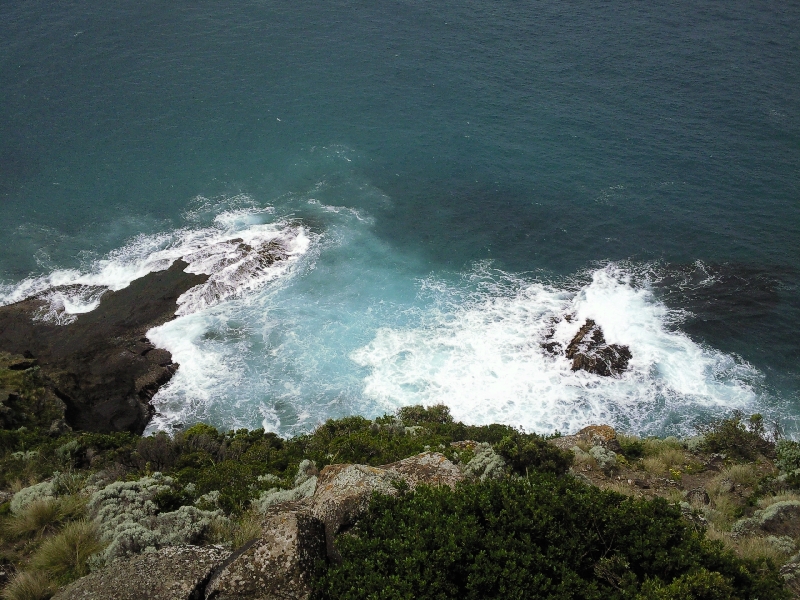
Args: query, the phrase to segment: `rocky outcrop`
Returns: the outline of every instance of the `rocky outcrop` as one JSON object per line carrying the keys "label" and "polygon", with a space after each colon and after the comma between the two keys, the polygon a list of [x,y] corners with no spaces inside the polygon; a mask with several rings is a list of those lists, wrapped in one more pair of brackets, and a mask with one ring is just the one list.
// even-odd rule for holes
{"label": "rocky outcrop", "polygon": [[178,546],[165,548],[159,551],[142,554],[126,559],[119,559],[103,569],[92,573],[78,580],[57,593],[52,600],[140,600],[144,598],[155,600],[202,600],[206,584],[213,573],[223,565],[230,552],[216,546]]}
{"label": "rocky outcrop", "polygon": [[64,403],[47,384],[38,367],[36,360],[22,355],[0,352],[0,429],[15,429],[21,427],[39,427],[48,429],[57,434],[69,429],[64,419],[66,407]]}
{"label": "rocky outcrop", "polygon": [[618,375],[625,371],[632,356],[630,350],[627,346],[615,344],[607,344],[602,330],[592,319],[587,319],[585,323],[567,346],[565,356],[572,361],[572,371],[582,370],[603,376]]}
{"label": "rocky outcrop", "polygon": [[44,297],[34,297],[0,308],[0,351],[24,357],[32,365],[34,361],[46,383],[46,387],[66,405],[66,422],[73,428],[99,432],[122,431],[142,433],[152,414],[151,398],[172,376],[179,366],[172,362],[169,352],[155,348],[145,337],[146,331],[174,318],[178,297],[191,288],[207,280],[208,276],[184,273],[186,262],[176,261],[168,270],[147,274],[120,291],[108,291],[102,294],[99,306],[93,311],[79,315],[70,323],[61,325],[38,318],[48,305]]}
{"label": "rocky outcrop", "polygon": [[614,428],[608,425],[590,425],[580,430],[576,434],[549,439],[550,443],[563,450],[571,450],[573,447],[582,443],[587,444],[591,447],[598,446],[605,448],[615,453],[620,453],[622,450],[618,440],[616,432]]}
{"label": "rocky outcrop", "polygon": [[[351,464],[329,465],[318,474],[313,496],[297,501],[274,505],[268,509],[262,525],[263,535],[252,543],[213,578],[206,589],[206,598],[217,600],[274,600],[288,598],[299,599],[308,597],[311,569],[317,559],[340,561],[341,557],[334,544],[336,537],[351,528],[368,508],[373,492],[396,496],[404,486],[410,489],[420,484],[453,486],[465,477],[458,468],[441,453],[426,452],[397,462],[380,467]],[[308,484],[309,479],[301,482],[300,486]]]}
{"label": "rocky outcrop", "polygon": [[325,532],[323,523],[312,515],[304,501],[273,507],[264,519],[261,537],[247,545],[234,561],[224,567],[207,585],[204,598],[219,600],[265,600],[307,597],[314,563],[325,556]]}
{"label": "rocky outcrop", "polygon": [[737,536],[752,534],[770,534],[776,536],[787,536],[794,538],[800,536],[800,501],[794,500],[788,500],[775,503],[762,510],[756,511],[752,517],[741,519],[732,526],[732,535]]}

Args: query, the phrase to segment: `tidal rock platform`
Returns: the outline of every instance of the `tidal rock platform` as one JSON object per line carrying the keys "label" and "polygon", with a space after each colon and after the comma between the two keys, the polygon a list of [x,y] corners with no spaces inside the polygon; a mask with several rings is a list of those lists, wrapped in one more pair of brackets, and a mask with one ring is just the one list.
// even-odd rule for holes
{"label": "tidal rock platform", "polygon": [[65,421],[75,429],[99,432],[127,431],[139,434],[143,432],[153,413],[150,401],[159,388],[169,381],[178,368],[169,352],[155,347],[146,337],[147,331],[174,318],[179,295],[206,281],[209,276],[185,273],[186,262],[176,260],[168,270],[149,273],[119,291],[106,291],[101,297],[99,306],[92,311],[80,314],[68,324],[60,324],[40,318],[47,307],[47,298],[36,296],[0,308],[0,352],[23,356],[38,369],[45,383],[66,405]]}

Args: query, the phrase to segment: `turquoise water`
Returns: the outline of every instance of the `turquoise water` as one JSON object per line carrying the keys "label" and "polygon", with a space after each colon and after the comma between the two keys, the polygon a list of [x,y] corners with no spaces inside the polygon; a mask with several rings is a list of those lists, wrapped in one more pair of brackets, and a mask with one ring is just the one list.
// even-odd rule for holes
{"label": "turquoise water", "polygon": [[[151,427],[167,428],[205,418],[225,427],[262,426],[287,434],[308,429],[327,417],[356,412],[372,416],[408,403],[446,402],[457,417],[473,422],[503,421],[537,431],[570,430],[601,419],[635,431],[687,432],[697,420],[738,408],[780,418],[791,431],[800,415],[798,259],[800,247],[800,5],[789,3],[613,4],[537,2],[385,3],[335,2],[306,6],[261,1],[225,6],[208,2],[168,8],[148,1],[107,6],[34,2],[0,4],[0,218],[2,303],[64,282],[98,286],[77,297],[54,299],[54,319],[92,308],[97,289],[118,287],[176,257],[194,256],[196,270],[218,270],[227,239],[280,240],[292,250],[281,269],[227,280],[220,270],[219,293],[208,302],[189,299],[177,320],[150,335],[173,352],[182,369],[155,400],[160,413]],[[609,340],[628,343],[635,357],[630,373],[616,381],[570,372],[565,362],[546,357],[538,346],[551,320],[571,313],[599,321]],[[566,339],[572,331],[563,322],[557,334]]]}

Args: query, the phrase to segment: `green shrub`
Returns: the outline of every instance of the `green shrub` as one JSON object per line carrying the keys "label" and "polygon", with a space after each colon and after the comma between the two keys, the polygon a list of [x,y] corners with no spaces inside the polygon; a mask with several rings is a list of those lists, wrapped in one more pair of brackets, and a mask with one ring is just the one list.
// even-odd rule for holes
{"label": "green shrub", "polygon": [[563,451],[548,442],[542,437],[535,434],[524,434],[516,431],[512,434],[504,437],[495,447],[496,452],[504,458],[514,473],[522,475],[526,474],[530,471],[539,471],[560,474],[565,473],[572,464],[573,454],[568,451]]}
{"label": "green shrub", "polygon": [[743,414],[739,411],[735,411],[731,418],[715,421],[710,424],[698,427],[698,430],[705,436],[699,447],[704,451],[715,453],[724,453],[732,457],[744,460],[753,460],[760,454],[769,457],[774,457],[775,445],[764,437],[764,429],[762,415],[752,415],[745,424]]}
{"label": "green shrub", "polygon": [[426,408],[420,405],[404,407],[399,409],[397,414],[399,419],[407,426],[436,423],[437,424],[446,424],[454,422],[448,406],[444,405],[436,405]]}
{"label": "green shrub", "polygon": [[395,497],[374,495],[367,515],[355,526],[354,535],[341,536],[336,542],[344,562],[327,568],[320,565],[314,588],[314,598],[343,600],[391,598],[482,600],[534,598],[620,600],[624,598],[671,598],[684,590],[698,598],[726,597],[702,595],[712,583],[720,590],[736,589],[738,599],[785,599],[782,580],[773,564],[742,561],[693,530],[681,517],[680,512],[662,499],[647,501],[628,498],[547,473],[536,473],[529,477],[460,485],[454,491],[446,487],[419,487],[415,492]]}
{"label": "green shrub", "polygon": [[671,583],[666,585],[658,579],[646,581],[642,588],[641,594],[637,595],[637,600],[736,600],[738,597],[730,583],[719,573],[706,570],[702,568],[694,572],[685,574],[677,578]]}
{"label": "green shrub", "polygon": [[631,460],[641,458],[645,455],[645,442],[638,438],[632,436],[622,435],[618,435],[617,438],[621,448],[624,457]]}
{"label": "green shrub", "polygon": [[800,443],[788,440],[780,440],[776,445],[776,463],[779,469],[785,473],[790,473],[800,468]]}
{"label": "green shrub", "polygon": [[64,584],[87,574],[89,570],[88,561],[91,556],[103,550],[104,544],[100,541],[97,525],[89,521],[82,520],[69,523],[58,534],[45,540],[34,555],[31,564],[33,568],[49,573],[53,578]]}

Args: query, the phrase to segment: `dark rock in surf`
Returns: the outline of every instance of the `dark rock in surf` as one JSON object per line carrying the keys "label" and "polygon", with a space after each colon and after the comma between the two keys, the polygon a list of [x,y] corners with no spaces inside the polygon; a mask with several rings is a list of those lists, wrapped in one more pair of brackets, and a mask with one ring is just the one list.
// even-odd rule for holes
{"label": "dark rock in surf", "polygon": [[79,315],[70,324],[60,325],[36,318],[47,306],[47,299],[35,297],[0,308],[0,351],[23,356],[27,359],[9,367],[23,369],[35,363],[48,388],[66,405],[66,423],[73,428],[98,432],[123,431],[142,433],[152,415],[151,398],[172,376],[178,368],[167,351],[155,348],[145,337],[147,331],[174,318],[178,297],[189,289],[206,281],[209,276],[184,273],[187,263],[178,260],[168,270],[147,274],[120,291],[105,291],[96,310]]}
{"label": "dark rock in surf", "polygon": [[627,346],[615,344],[607,344],[601,328],[591,319],[587,319],[585,323],[567,346],[565,353],[566,357],[572,360],[572,371],[582,370],[603,376],[619,375],[626,370],[632,355]]}

